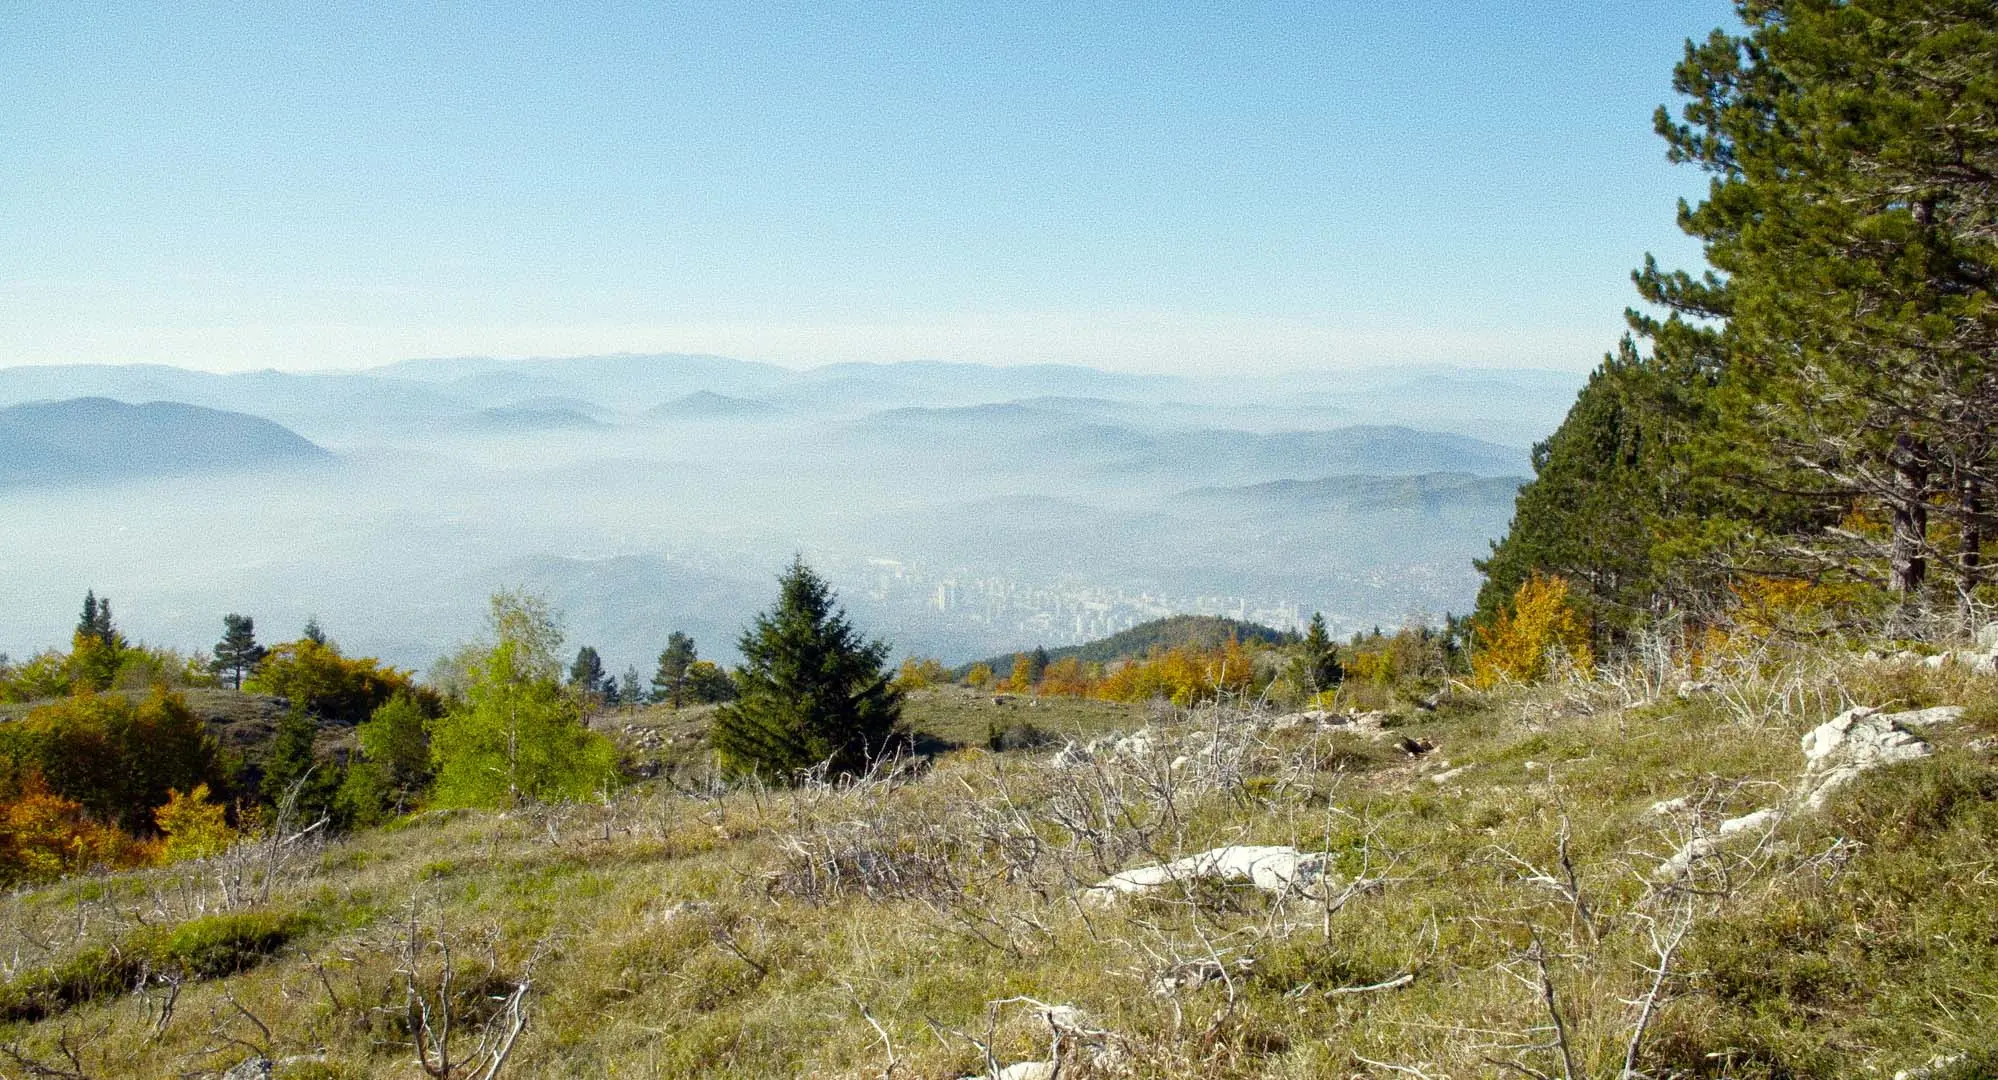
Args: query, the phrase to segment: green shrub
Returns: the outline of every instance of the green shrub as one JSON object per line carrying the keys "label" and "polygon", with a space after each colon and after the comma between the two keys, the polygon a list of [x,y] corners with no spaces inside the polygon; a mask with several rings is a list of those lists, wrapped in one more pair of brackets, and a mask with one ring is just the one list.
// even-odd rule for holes
{"label": "green shrub", "polygon": [[148,972],[171,972],[196,980],[234,975],[257,965],[314,924],[313,918],[294,912],[261,911],[201,917],[171,928],[148,928],[128,936],[119,946],[84,949],[56,964],[35,970],[0,986],[0,1022],[37,1021],[91,1001],[131,990]]}

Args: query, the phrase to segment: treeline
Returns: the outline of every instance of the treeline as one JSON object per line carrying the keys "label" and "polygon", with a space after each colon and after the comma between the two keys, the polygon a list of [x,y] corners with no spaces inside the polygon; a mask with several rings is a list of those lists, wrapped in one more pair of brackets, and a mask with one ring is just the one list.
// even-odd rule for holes
{"label": "treeline", "polygon": [[[543,603],[507,592],[493,598],[488,640],[459,653],[463,665],[444,689],[418,683],[413,674],[365,657],[349,657],[312,622],[299,639],[264,647],[247,616],[230,615],[213,657],[203,660],[129,644],[114,626],[109,604],[91,593],[67,654],[52,650],[0,673],[8,699],[42,701],[16,722],[0,723],[0,884],[51,877],[92,866],[126,866],[212,853],[243,833],[318,821],[337,829],[377,824],[418,805],[495,805],[527,799],[584,797],[616,780],[616,754],[608,740],[583,726],[589,695],[563,684],[554,654],[562,637]],[[225,680],[245,692],[282,699],[286,709],[261,757],[224,751],[183,694]],[[340,755],[322,752],[322,732],[352,729],[353,747]],[[150,688],[140,690],[135,672],[152,675]]]}
{"label": "treeline", "polygon": [[[624,763],[611,739],[587,726],[589,715],[630,699],[675,706],[721,703],[710,730],[718,766],[729,775],[789,783],[804,775],[863,771],[907,740],[885,643],[864,640],[835,605],[830,588],[799,561],[781,580],[778,604],[755,620],[738,643],[746,662],[732,673],[701,659],[691,638],[674,633],[662,653],[648,694],[629,693],[637,674],[612,681],[591,647],[562,662],[563,632],[544,599],[505,591],[492,596],[485,638],[437,662],[428,683],[373,658],[348,656],[313,623],[298,640],[263,646],[250,616],[229,615],[212,657],[200,660],[132,645],[115,629],[108,603],[90,593],[68,654],[51,650],[16,668],[0,663],[7,698],[35,702],[21,719],[0,723],[0,887],[98,867],[122,867],[213,854],[242,836],[277,829],[367,827],[419,808],[511,805],[601,797],[624,779]],[[223,749],[190,705],[185,692],[225,681],[234,689],[281,700],[285,709],[263,754],[252,759]],[[325,734],[352,730],[351,746],[330,753]],[[140,691],[137,672],[165,672]]]}
{"label": "treeline", "polygon": [[1582,660],[1618,654],[1644,637],[1670,636],[1682,646],[1750,611],[1811,631],[1859,630],[1909,634],[1968,624],[1998,600],[1990,565],[1998,537],[1998,75],[1998,6],[1925,0],[1784,0],[1741,6],[1745,32],[1689,44],[1673,80],[1684,106],[1655,118],[1670,158],[1708,173],[1707,197],[1679,210],[1682,229],[1702,242],[1708,268],[1695,274],[1646,263],[1632,276],[1650,311],[1629,312],[1629,334],[1593,375],[1558,431],[1533,451],[1535,478],[1521,490],[1511,530],[1480,566],[1486,575],[1476,614],[1491,653],[1515,653],[1491,675],[1530,670],[1528,637]]}
{"label": "treeline", "polygon": [[1438,690],[1449,678],[1471,672],[1467,621],[1447,617],[1442,628],[1414,625],[1387,634],[1377,627],[1342,644],[1332,641],[1321,613],[1314,616],[1305,635],[1266,633],[1246,639],[1230,635],[1210,645],[1195,639],[1172,645],[1155,644],[1134,655],[1102,661],[1085,659],[1074,650],[1065,655],[1040,648],[1014,655],[1003,674],[989,662],[980,662],[957,674],[931,658],[905,659],[897,675],[898,686],[911,690],[950,683],[996,693],[1136,702],[1162,700],[1184,708],[1220,701],[1285,707],[1374,708]]}

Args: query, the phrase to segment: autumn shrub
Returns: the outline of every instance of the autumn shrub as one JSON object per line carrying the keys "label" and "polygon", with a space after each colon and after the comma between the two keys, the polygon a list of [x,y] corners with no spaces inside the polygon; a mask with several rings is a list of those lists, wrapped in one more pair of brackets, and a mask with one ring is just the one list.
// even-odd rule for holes
{"label": "autumn shrub", "polygon": [[1183,646],[1157,650],[1142,660],[1131,661],[1109,673],[1096,689],[1097,695],[1111,700],[1127,701],[1166,700],[1179,707],[1189,707],[1222,698],[1247,696],[1255,684],[1256,668],[1252,654],[1239,641],[1231,640],[1216,649]]}
{"label": "autumn shrub", "polygon": [[1085,697],[1093,695],[1102,681],[1101,670],[1093,665],[1086,666],[1076,657],[1067,657],[1052,663],[1045,669],[1038,687],[1038,693],[1047,696]]}
{"label": "autumn shrub", "polygon": [[160,861],[168,863],[218,854],[229,847],[237,835],[227,822],[225,808],[211,800],[208,785],[204,782],[185,794],[170,789],[168,801],[154,812],[154,819],[163,837],[159,853]]}
{"label": "autumn shrub", "polygon": [[895,680],[897,687],[906,693],[952,682],[950,672],[938,659],[927,657],[909,657],[904,660],[900,666]]}
{"label": "autumn shrub", "polygon": [[1511,604],[1502,609],[1489,625],[1479,627],[1472,662],[1474,683],[1487,688],[1507,682],[1528,683],[1541,680],[1562,660],[1585,672],[1594,664],[1587,629],[1569,601],[1569,584],[1560,577],[1535,574],[1519,587]]}
{"label": "autumn shrub", "polygon": [[18,793],[0,804],[0,887],[53,880],[64,875],[98,867],[122,868],[150,861],[149,847],[115,827],[92,820],[81,803],[50,791],[38,774],[29,774],[19,785]]}
{"label": "autumn shrub", "polygon": [[228,778],[217,743],[179,695],[157,691],[138,702],[123,694],[84,693],[36,708],[19,722],[0,726],[0,797],[6,797],[28,774],[39,776],[50,792],[81,804],[90,817],[137,835],[154,830],[153,810],[165,804],[171,790],[190,791],[199,783],[219,789]]}
{"label": "autumn shrub", "polygon": [[425,708],[432,713],[440,710],[435,693],[416,686],[410,673],[384,664],[373,658],[347,658],[335,646],[308,638],[273,646],[255,673],[242,684],[246,692],[281,696],[326,722],[343,725],[358,725],[399,693],[412,694],[424,699]]}

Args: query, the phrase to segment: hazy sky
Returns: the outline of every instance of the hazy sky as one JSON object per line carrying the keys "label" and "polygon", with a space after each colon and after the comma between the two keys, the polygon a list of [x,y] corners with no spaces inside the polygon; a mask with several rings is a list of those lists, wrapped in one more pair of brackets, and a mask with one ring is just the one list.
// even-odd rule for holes
{"label": "hazy sky", "polygon": [[423,355],[705,351],[798,365],[841,360],[1069,361],[1119,368],[1213,373],[1417,360],[1582,369],[1615,343],[1633,267],[1647,250],[1684,265],[1698,253],[1673,227],[1673,200],[1703,188],[1699,174],[1668,166],[1649,124],[1685,39],[1734,22],[1722,0],[1552,3],[1050,4],[77,4],[0,0],[0,363],[159,361],[213,369],[352,367]]}

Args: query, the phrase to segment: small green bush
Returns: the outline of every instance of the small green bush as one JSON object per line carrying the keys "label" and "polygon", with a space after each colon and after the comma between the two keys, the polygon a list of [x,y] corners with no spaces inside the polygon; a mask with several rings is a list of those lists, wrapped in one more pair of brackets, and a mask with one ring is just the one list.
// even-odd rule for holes
{"label": "small green bush", "polygon": [[311,918],[295,912],[262,911],[201,917],[171,928],[150,928],[130,935],[120,946],[85,949],[54,965],[34,970],[0,987],[0,1022],[42,1020],[80,1004],[129,991],[149,972],[172,972],[198,980],[234,975],[257,965],[314,924]]}

